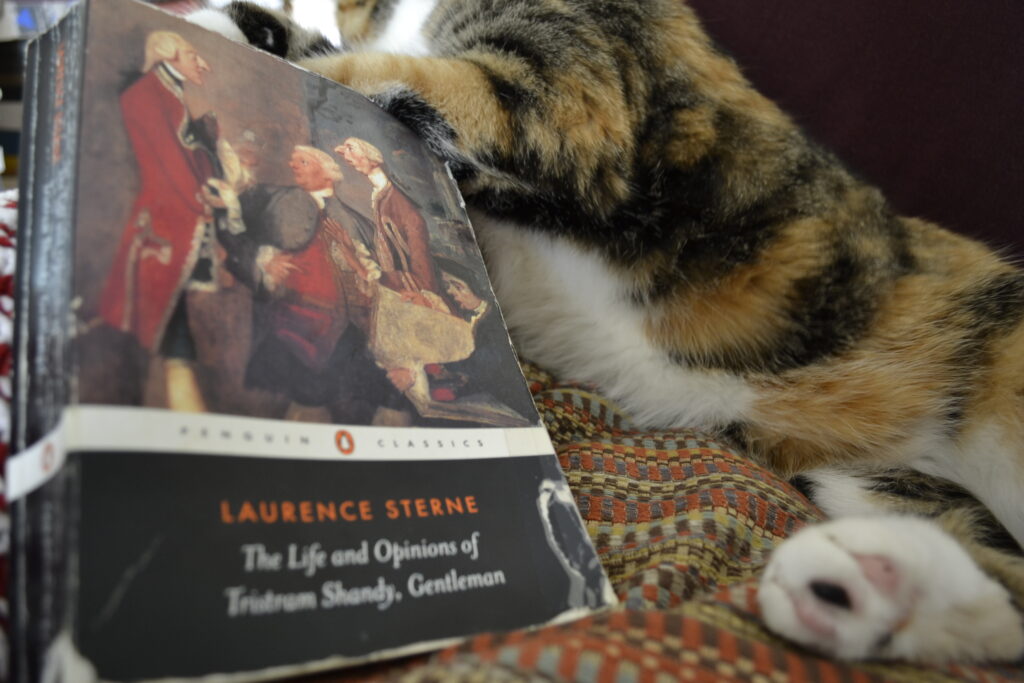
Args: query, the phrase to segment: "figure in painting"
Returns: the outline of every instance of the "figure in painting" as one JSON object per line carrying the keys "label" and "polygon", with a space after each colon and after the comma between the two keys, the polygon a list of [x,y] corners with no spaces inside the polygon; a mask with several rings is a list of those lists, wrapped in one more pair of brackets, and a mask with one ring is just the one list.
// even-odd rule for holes
{"label": "figure in painting", "polygon": [[216,151],[217,125],[212,113],[193,120],[184,102],[184,83],[202,86],[210,66],[189,42],[171,31],[153,31],[145,40],[143,75],[121,94],[120,105],[124,123],[138,167],[139,188],[100,299],[100,315],[108,324],[133,336],[141,346],[162,359],[168,408],[199,412],[206,409],[195,375],[196,348],[191,334],[185,291],[190,288],[215,288],[215,244],[209,209],[201,197],[201,186],[219,172]]}
{"label": "figure in painting", "polygon": [[234,276],[253,291],[252,354],[246,370],[245,386],[283,393],[295,403],[287,416],[311,415],[299,406],[324,408],[329,419],[339,422],[358,423],[372,420],[365,405],[353,407],[358,395],[371,396],[378,402],[394,392],[367,352],[366,329],[370,301],[366,284],[380,278],[380,272],[365,245],[373,236],[373,225],[339,198],[334,185],[344,178],[339,165],[326,153],[311,146],[297,145],[288,161],[295,184],[290,186],[256,184],[237,194],[224,183],[210,182],[214,194],[208,200],[226,210],[218,236],[226,251],[225,265]]}
{"label": "figure in painting", "polygon": [[[234,327],[250,345],[241,380],[243,387],[273,393],[273,397],[256,396],[265,414],[299,420],[396,426],[452,420],[515,425],[532,414],[530,396],[484,396],[483,381],[517,371],[494,304],[480,297],[478,284],[453,261],[442,271],[432,250],[426,216],[404,187],[389,174],[380,147],[352,136],[333,149],[356,172],[366,177],[371,189],[366,208],[358,210],[342,201],[342,160],[310,145],[295,145],[286,161],[293,181],[285,186],[254,182],[252,158],[244,161],[219,134],[215,115],[192,116],[186,102],[186,88],[203,87],[211,67],[192,44],[176,33],[156,30],[146,36],[142,74],[119,96],[123,122],[138,169],[139,186],[98,301],[101,320],[134,339],[151,358],[143,402],[158,403],[160,387],[165,387],[166,405],[175,410],[204,411],[217,394],[213,386],[205,398],[197,381],[198,348],[209,350],[195,335],[209,331],[210,303],[223,299],[187,295],[194,290],[213,292],[235,281],[251,292],[252,324]],[[455,409],[437,409],[440,404],[457,405]]]}
{"label": "figure in painting", "polygon": [[[504,325],[496,306],[481,295],[485,288],[468,268],[451,259],[437,258],[445,293],[452,303],[454,317],[470,324],[473,340],[472,354],[462,360],[444,363],[426,363],[423,368],[430,400],[438,404],[472,404],[481,409],[471,414],[479,422],[511,426],[535,421],[535,410],[532,398],[522,382],[509,379],[521,377],[521,371],[514,357]],[[413,368],[398,367],[388,370],[388,378],[397,389],[404,392],[413,388],[417,373]],[[503,407],[511,408],[517,415],[510,415]]]}
{"label": "figure in painting", "polygon": [[447,308],[442,299],[434,262],[430,252],[427,225],[416,204],[390,179],[385,171],[382,152],[375,146],[361,138],[350,137],[334,149],[352,168],[366,176],[373,188],[371,198],[375,227],[372,243],[372,253],[381,270],[380,284],[402,293],[404,299],[440,310]]}

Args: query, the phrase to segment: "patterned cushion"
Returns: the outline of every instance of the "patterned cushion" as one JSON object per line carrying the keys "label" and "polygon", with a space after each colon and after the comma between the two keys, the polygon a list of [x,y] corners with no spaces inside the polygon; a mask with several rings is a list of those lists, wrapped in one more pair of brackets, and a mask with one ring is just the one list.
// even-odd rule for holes
{"label": "patterned cushion", "polygon": [[655,432],[638,430],[615,405],[583,386],[558,382],[535,366],[526,363],[524,368],[587,527],[622,603],[614,610],[565,625],[530,631],[483,635],[434,655],[322,677],[316,680],[400,678],[404,681],[464,680],[669,681],[987,681],[1024,681],[1024,668],[958,666],[934,667],[882,664],[846,665],[814,655],[767,633],[761,625],[756,601],[757,575],[773,546],[805,524],[823,519],[823,514],[789,484],[735,453],[726,443],[690,430]]}

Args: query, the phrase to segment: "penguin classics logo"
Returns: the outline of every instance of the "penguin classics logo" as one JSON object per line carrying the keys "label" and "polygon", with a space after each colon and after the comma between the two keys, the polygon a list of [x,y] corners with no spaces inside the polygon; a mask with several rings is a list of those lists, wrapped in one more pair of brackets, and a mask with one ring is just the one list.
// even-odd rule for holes
{"label": "penguin classics logo", "polygon": [[335,444],[337,448],[342,455],[351,455],[355,450],[355,444],[354,439],[348,430],[338,430],[335,435]]}

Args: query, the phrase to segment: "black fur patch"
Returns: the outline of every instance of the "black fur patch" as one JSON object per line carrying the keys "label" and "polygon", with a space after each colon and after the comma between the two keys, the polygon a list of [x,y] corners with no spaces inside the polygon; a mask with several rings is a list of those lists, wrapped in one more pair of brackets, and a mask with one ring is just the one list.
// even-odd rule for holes
{"label": "black fur patch", "polygon": [[1016,327],[1024,316],[1024,272],[1007,272],[998,276],[962,296],[959,302],[979,326],[983,326],[990,334],[1008,331]]}
{"label": "black fur patch", "polygon": [[887,631],[881,635],[873,645],[873,651],[877,653],[882,653],[891,645],[895,634],[893,631]]}
{"label": "black fur patch", "polygon": [[539,103],[539,99],[534,91],[525,84],[507,79],[485,65],[475,62],[473,63],[487,79],[497,100],[505,110],[513,114],[521,113],[524,109],[536,107]]}
{"label": "black fur patch", "polygon": [[472,174],[473,167],[463,158],[454,153],[457,136],[455,131],[443,116],[417,93],[408,88],[400,87],[381,92],[369,98],[379,106],[411,129],[436,154],[448,163],[458,181]]}
{"label": "black fur patch", "polygon": [[961,318],[966,326],[964,341],[958,345],[956,357],[952,364],[960,376],[947,399],[946,425],[948,434],[955,436],[962,426],[972,387],[976,384],[977,373],[985,371],[990,359],[990,346],[993,340],[1015,329],[1024,317],[1024,273],[1016,272],[1003,273],[956,297],[953,302],[951,317],[966,313],[965,317]]}
{"label": "black fur patch", "polygon": [[913,471],[894,470],[890,472],[877,474],[867,477],[868,490],[893,497],[917,501],[934,506],[934,515],[939,515],[952,508],[975,508],[978,514],[973,525],[973,530],[978,541],[991,548],[1019,555],[1024,553],[1014,538],[996,518],[967,490],[948,480],[923,474]]}
{"label": "black fur patch", "polygon": [[786,349],[775,354],[776,361],[772,371],[804,366],[841,350],[853,343],[868,327],[874,315],[880,295],[879,291],[867,285],[865,271],[872,265],[866,264],[845,245],[841,241],[834,246],[831,261],[824,265],[818,273],[797,281],[790,313],[795,329],[792,337],[785,340]]}
{"label": "black fur patch", "polygon": [[718,434],[732,446],[741,450],[745,450],[748,442],[746,425],[740,422],[732,422],[719,429]]}
{"label": "black fur patch", "polygon": [[[894,265],[886,276],[878,277],[872,272],[877,266],[856,253],[844,240],[840,231],[833,246],[830,260],[817,271],[795,282],[789,305],[789,326],[781,330],[774,343],[753,352],[723,348],[714,353],[697,356],[682,354],[675,358],[676,362],[692,367],[703,367],[727,370],[733,372],[756,372],[777,373],[806,366],[827,357],[838,354],[855,344],[869,329],[884,289],[906,271],[902,265]],[[726,252],[726,262],[734,266],[757,255],[760,249],[775,233],[778,222],[766,219],[763,225],[753,224],[754,228],[749,234],[740,232],[728,238],[709,239],[704,256],[709,259]],[[693,249],[694,245],[688,242],[684,250]],[[896,255],[893,262],[899,264],[900,258]],[[675,283],[670,282],[665,286],[671,288]]]}
{"label": "black fur patch", "polygon": [[280,23],[277,17],[257,6],[246,2],[232,2],[225,8],[226,12],[242,32],[250,44],[257,48],[283,58],[288,54],[289,36],[287,27]]}
{"label": "black fur patch", "polygon": [[816,484],[809,478],[803,475],[796,475],[789,480],[789,483],[806,498],[815,503],[815,498],[817,490]]}
{"label": "black fur patch", "polygon": [[337,53],[338,49],[325,37],[321,35],[316,38],[302,49],[302,54],[290,56],[293,59],[298,59],[330,54]]}
{"label": "black fur patch", "polygon": [[975,530],[979,541],[988,547],[1003,552],[1024,556],[1024,551],[1016,540],[994,516],[988,515],[975,522]]}
{"label": "black fur patch", "polygon": [[911,471],[896,470],[890,474],[880,474],[868,477],[868,490],[898,497],[928,502],[959,502],[976,500],[968,491],[948,480],[927,476]]}
{"label": "black fur patch", "polygon": [[468,41],[467,47],[482,49],[486,51],[491,51],[517,58],[529,65],[532,70],[539,74],[543,74],[549,68],[549,53],[532,41],[507,35],[494,34],[478,35]]}

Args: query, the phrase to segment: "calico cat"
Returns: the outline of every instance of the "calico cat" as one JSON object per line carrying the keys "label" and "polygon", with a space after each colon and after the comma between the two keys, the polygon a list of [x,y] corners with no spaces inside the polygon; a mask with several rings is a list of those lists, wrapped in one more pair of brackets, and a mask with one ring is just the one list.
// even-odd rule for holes
{"label": "calico cat", "polygon": [[518,352],[561,376],[592,382],[647,427],[698,426],[726,434],[751,457],[798,482],[836,521],[806,529],[779,546],[765,571],[759,596],[768,627],[798,642],[842,658],[895,658],[919,661],[1011,660],[1024,656],[1024,623],[1016,605],[1024,604],[1024,507],[1019,502],[1024,484],[1024,273],[978,243],[921,220],[896,216],[879,191],[853,176],[837,159],[808,140],[779,108],[752,88],[731,60],[716,50],[689,6],[677,0],[338,0],[344,48],[324,54],[325,45],[278,14],[236,2],[225,11],[250,42],[362,92],[413,128],[451,166],[464,195]]}

